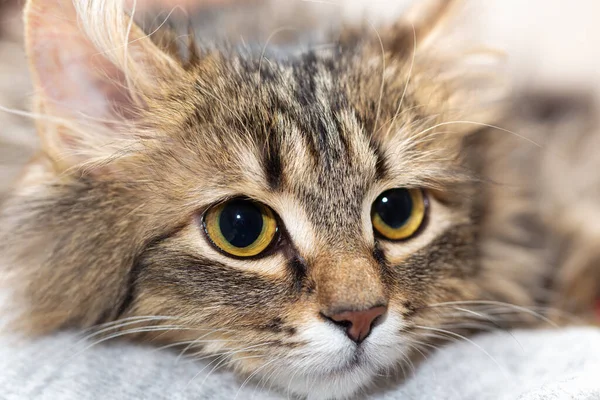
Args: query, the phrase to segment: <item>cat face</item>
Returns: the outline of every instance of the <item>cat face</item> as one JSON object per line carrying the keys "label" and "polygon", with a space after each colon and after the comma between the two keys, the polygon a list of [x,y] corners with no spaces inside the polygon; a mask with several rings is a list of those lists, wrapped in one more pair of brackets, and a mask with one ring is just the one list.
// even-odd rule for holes
{"label": "cat face", "polygon": [[[173,332],[173,340],[215,340],[208,345],[216,353],[232,351],[232,364],[248,374],[259,370],[285,386],[302,393],[310,381],[322,392],[353,391],[379,371],[395,367],[410,349],[406,337],[417,322],[414,311],[427,305],[456,298],[457,293],[474,290],[470,281],[477,272],[473,251],[473,228],[469,216],[472,204],[464,192],[453,197],[452,190],[468,184],[459,180],[461,165],[437,144],[403,144],[421,130],[418,116],[404,114],[397,123],[406,126],[412,122],[414,131],[376,138],[373,114],[363,112],[356,91],[333,82],[350,82],[375,109],[379,98],[377,89],[368,95],[364,87],[378,88],[367,73],[356,74],[352,61],[339,57],[335,62],[309,55],[293,64],[265,67],[261,89],[230,77],[218,91],[227,99],[244,90],[249,103],[229,104],[210,120],[194,121],[178,130],[183,136],[171,156],[160,150],[142,170],[163,169],[162,176],[143,179],[155,182],[179,182],[176,218],[179,222],[140,252],[131,276],[130,297],[122,315],[175,315],[189,319],[189,325],[203,328],[191,335]],[[398,238],[387,239],[375,224],[384,201],[396,203],[385,219],[401,218],[397,226],[406,227],[413,213],[417,225]],[[218,76],[254,77],[254,69],[230,70],[236,61],[223,59]],[[392,119],[398,103],[381,101],[381,119]],[[192,146],[188,166],[179,165],[185,146]],[[194,105],[202,116],[209,115],[215,105]],[[259,222],[240,222],[236,230],[232,218],[251,220],[254,214]],[[384,93],[384,98],[399,99],[399,93]],[[198,163],[196,157],[212,157],[216,160]],[[177,200],[167,198],[155,201],[164,204]],[[259,250],[251,246],[262,240]]]}
{"label": "cat face", "polygon": [[[411,352],[415,341],[441,325],[444,318],[433,306],[441,302],[483,298],[482,271],[477,257],[476,186],[460,150],[467,130],[456,121],[465,109],[476,113],[464,76],[440,73],[452,70],[413,48],[415,35],[424,34],[440,13],[421,16],[415,30],[396,29],[373,43],[367,33],[332,50],[308,52],[293,59],[277,59],[268,54],[247,54],[228,49],[201,53],[190,51],[185,61],[155,43],[130,24],[115,2],[71,2],[30,0],[26,13],[28,48],[39,93],[36,100],[39,111],[49,116],[38,124],[45,152],[29,166],[3,216],[13,263],[21,268],[17,292],[25,302],[27,326],[37,331],[86,326],[125,318],[128,333],[156,340],[189,344],[188,349],[225,357],[226,364],[242,372],[262,377],[296,393],[344,397],[370,382],[377,374],[397,367]],[[130,43],[117,50],[116,43]]]}

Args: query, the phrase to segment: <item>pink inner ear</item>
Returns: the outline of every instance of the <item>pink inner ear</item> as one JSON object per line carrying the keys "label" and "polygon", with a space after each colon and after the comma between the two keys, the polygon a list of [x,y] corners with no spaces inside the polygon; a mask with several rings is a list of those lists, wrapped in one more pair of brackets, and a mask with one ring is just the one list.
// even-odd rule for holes
{"label": "pink inner ear", "polygon": [[114,119],[119,117],[113,112],[115,108],[123,110],[131,103],[126,92],[122,72],[102,55],[81,32],[70,0],[61,2],[54,0],[38,0],[33,3],[48,2],[42,6],[37,6],[36,10],[31,10],[28,16],[28,49],[34,74],[37,78],[37,87],[39,94],[43,97],[45,105],[61,115],[75,118],[82,116],[104,119]]}

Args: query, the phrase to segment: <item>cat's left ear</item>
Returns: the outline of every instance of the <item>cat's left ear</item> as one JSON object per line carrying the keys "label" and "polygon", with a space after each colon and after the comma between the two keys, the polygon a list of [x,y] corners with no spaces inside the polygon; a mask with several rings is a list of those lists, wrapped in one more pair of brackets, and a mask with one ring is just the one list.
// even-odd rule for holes
{"label": "cat's left ear", "polygon": [[[484,124],[494,122],[504,109],[506,97],[510,89],[505,73],[505,58],[502,52],[473,45],[458,33],[463,33],[460,21],[464,14],[464,0],[414,0],[414,5],[404,14],[403,18],[384,35],[384,46],[387,53],[402,64],[411,66],[409,73],[413,78],[408,85],[417,85],[415,81],[420,81],[419,88],[412,91],[420,96],[426,110],[448,121],[453,120],[452,130],[456,132],[469,133],[479,128]],[[460,120],[469,120],[470,122],[456,123]]]}
{"label": "cat's left ear", "polygon": [[100,149],[117,140],[127,132],[121,127],[134,124],[155,99],[159,98],[162,90],[182,81],[183,69],[177,61],[157,47],[133,22],[123,9],[122,0],[29,0],[25,6],[26,48],[30,63],[35,91],[35,102],[38,112],[42,114],[37,127],[41,137],[44,152],[59,170],[84,162],[92,149]]}

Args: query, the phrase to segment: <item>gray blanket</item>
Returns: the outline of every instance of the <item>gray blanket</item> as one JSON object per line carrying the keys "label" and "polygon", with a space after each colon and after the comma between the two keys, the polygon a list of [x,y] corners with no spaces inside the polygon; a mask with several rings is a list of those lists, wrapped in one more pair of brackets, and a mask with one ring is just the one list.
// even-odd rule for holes
{"label": "gray blanket", "polygon": [[[268,384],[244,381],[225,371],[213,370],[213,366],[178,358],[176,352],[120,342],[92,346],[88,343],[77,343],[78,337],[69,333],[34,341],[17,341],[13,338],[0,338],[0,399],[276,399],[286,399],[285,394],[268,391]],[[403,384],[394,385],[371,393],[367,398],[382,399],[515,399],[523,400],[546,399],[600,399],[600,330],[592,328],[571,328],[559,330],[500,332],[475,337],[472,342],[456,342],[432,354],[416,370],[415,374]]]}

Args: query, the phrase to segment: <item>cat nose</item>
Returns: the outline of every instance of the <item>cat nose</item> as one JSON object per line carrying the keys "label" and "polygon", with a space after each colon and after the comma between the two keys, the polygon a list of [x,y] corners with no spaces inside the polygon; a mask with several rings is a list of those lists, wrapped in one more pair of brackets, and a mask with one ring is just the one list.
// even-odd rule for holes
{"label": "cat nose", "polygon": [[345,329],[347,336],[356,343],[361,343],[370,333],[373,327],[374,322],[380,317],[385,314],[387,310],[387,306],[377,306],[366,310],[358,311],[344,311],[331,315],[324,315],[335,324]]}

